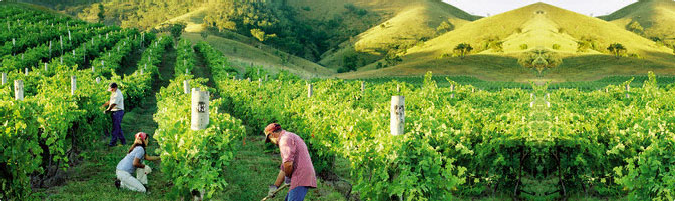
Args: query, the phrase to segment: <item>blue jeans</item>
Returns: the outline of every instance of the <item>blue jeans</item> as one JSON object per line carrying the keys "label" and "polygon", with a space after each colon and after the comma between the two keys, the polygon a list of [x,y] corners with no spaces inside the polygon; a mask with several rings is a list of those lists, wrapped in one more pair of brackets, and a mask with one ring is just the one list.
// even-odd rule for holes
{"label": "blue jeans", "polygon": [[124,110],[120,110],[118,111],[112,112],[111,117],[112,115],[113,130],[112,128],[111,140],[109,144],[110,146],[115,145],[117,140],[119,139],[122,145],[126,144],[126,141],[121,128],[121,122],[124,115]]}
{"label": "blue jeans", "polygon": [[285,201],[303,201],[308,190],[308,187],[306,186],[299,186],[293,189],[288,192],[285,198]]}

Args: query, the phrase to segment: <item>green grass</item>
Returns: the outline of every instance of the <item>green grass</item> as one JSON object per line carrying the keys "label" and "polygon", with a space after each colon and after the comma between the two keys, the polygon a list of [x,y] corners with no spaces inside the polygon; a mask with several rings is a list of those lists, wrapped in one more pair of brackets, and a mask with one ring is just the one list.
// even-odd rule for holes
{"label": "green grass", "polygon": [[645,1],[640,1],[627,6],[606,16],[600,16],[599,18],[613,23],[623,28],[633,21],[637,21],[644,29],[645,37],[657,36],[659,37],[674,38],[674,0],[643,0]]}

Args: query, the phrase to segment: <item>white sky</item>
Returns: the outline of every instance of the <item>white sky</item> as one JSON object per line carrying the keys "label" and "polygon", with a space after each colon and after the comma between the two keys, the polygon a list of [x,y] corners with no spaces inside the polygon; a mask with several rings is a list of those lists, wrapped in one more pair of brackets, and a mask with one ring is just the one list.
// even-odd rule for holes
{"label": "white sky", "polygon": [[482,16],[493,15],[516,9],[525,6],[535,3],[540,2],[546,3],[555,6],[582,14],[587,15],[593,14],[593,16],[607,15],[628,5],[637,2],[637,0],[443,0],[443,2],[454,6],[471,14]]}

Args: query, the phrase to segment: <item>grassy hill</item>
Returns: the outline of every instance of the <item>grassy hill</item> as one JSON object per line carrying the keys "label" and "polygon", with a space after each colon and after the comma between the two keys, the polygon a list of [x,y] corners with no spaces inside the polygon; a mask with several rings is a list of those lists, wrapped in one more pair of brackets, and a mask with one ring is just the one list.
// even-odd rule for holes
{"label": "grassy hill", "polygon": [[334,0],[331,5],[339,5],[342,3],[353,3],[357,5],[379,13],[384,16],[382,22],[372,27],[349,40],[343,43],[337,48],[330,50],[323,54],[320,64],[333,68],[338,68],[343,66],[343,58],[348,55],[354,54],[358,54],[361,61],[361,65],[370,63],[382,58],[386,52],[392,49],[399,49],[403,50],[420,42],[435,37],[436,29],[442,22],[447,21],[451,23],[455,28],[460,27],[468,22],[479,18],[447,4],[437,1],[420,0],[416,1],[404,1],[400,0],[394,1],[356,1]]}
{"label": "grassy hill", "polygon": [[599,17],[600,18],[611,22],[623,28],[631,29],[630,24],[637,22],[643,29],[643,31],[637,30],[635,31],[643,34],[648,38],[655,37],[670,38],[673,40],[675,34],[674,29],[675,4],[673,0],[641,0],[641,1],[634,3],[608,15]]}
{"label": "grassy hill", "polygon": [[[613,74],[623,74],[646,73],[648,69],[658,73],[673,74],[674,64],[674,56],[671,49],[667,48],[606,21],[562,9],[542,3],[537,3],[528,6],[471,22],[415,47],[409,49],[403,57],[403,62],[393,67],[378,69],[372,64],[356,72],[340,74],[339,77],[350,78],[377,76],[422,74],[428,70],[437,74],[470,75],[489,80],[514,81],[523,81],[536,78],[532,71],[517,64],[517,58],[524,52],[537,48],[559,53],[563,60],[563,65],[546,72],[546,76],[557,81],[574,80],[590,80]],[[617,59],[607,53],[606,48],[610,44],[616,42],[623,44],[630,54],[634,53],[643,58],[625,58]],[[463,59],[458,57],[439,57],[445,54],[453,54],[454,47],[460,43],[470,43],[474,48],[474,54]],[[596,48],[581,52],[577,52],[577,42],[583,38],[589,38],[595,43]],[[496,38],[503,42],[502,51],[482,47],[489,38]],[[554,44],[560,46],[554,49]]]}

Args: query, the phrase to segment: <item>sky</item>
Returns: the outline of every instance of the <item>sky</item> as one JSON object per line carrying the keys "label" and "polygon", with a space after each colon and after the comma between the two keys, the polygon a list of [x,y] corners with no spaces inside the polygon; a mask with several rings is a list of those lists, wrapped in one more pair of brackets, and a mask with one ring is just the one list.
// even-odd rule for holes
{"label": "sky", "polygon": [[609,14],[630,4],[637,2],[637,0],[442,0],[446,3],[454,6],[471,14],[482,16],[493,15],[516,9],[525,6],[535,3],[541,2],[586,15],[600,16]]}

